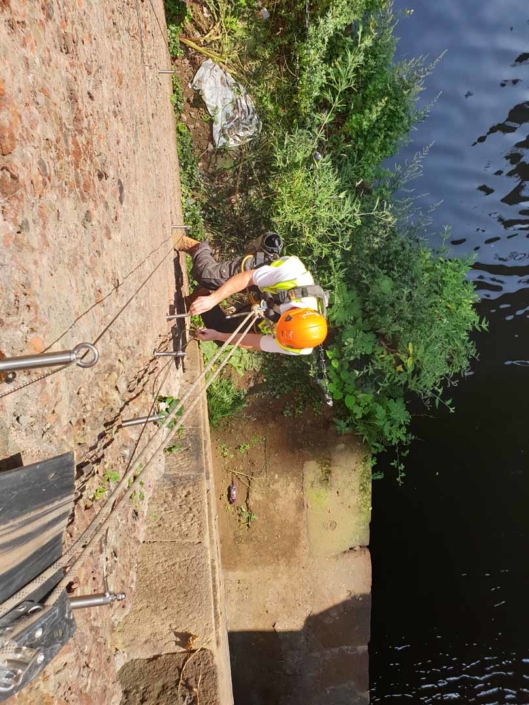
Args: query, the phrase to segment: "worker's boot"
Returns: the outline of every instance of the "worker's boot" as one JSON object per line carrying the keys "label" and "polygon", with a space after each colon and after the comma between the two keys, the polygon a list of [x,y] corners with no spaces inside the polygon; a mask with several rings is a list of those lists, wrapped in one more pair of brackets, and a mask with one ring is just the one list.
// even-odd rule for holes
{"label": "worker's boot", "polygon": [[191,255],[198,246],[200,242],[196,240],[185,235],[178,234],[173,236],[173,243],[176,250],[179,251],[184,252]]}

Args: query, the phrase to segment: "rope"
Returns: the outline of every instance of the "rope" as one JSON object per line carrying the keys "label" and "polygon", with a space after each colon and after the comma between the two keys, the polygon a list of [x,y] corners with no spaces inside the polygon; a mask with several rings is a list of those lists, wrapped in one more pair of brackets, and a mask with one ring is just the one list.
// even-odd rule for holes
{"label": "rope", "polygon": [[[150,416],[155,406],[159,394],[171,370],[170,365],[174,362],[171,358],[161,367],[153,381],[153,400],[148,415]],[[3,659],[13,657],[19,649],[19,645],[15,641],[0,637],[0,661]],[[134,446],[132,454],[126,471],[128,471],[134,460],[134,456],[149,422],[143,422],[140,434]],[[167,371],[157,389],[155,386],[157,381],[165,370]],[[40,612],[34,615],[33,621],[40,617]],[[41,576],[37,576],[38,583],[42,584]],[[26,628],[30,625],[26,620]]]}
{"label": "rope", "polygon": [[[158,453],[171,439],[200,399],[200,392],[186,412],[170,431],[169,436],[165,437],[142,468],[138,467],[142,458],[152,449],[159,434],[166,430],[169,425],[182,408],[184,403],[200,384],[216,363],[224,351],[250,318],[249,323],[242,333],[244,336],[250,329],[257,314],[251,312],[241,323],[221,347],[198,378],[171,412],[136,459],[134,468],[130,467],[111,494],[92,523],[65,553],[65,554],[36,578],[26,585],[0,605],[0,618],[4,616],[27,597],[58,570],[65,567],[70,561],[71,557],[81,550],[81,554],[75,560],[68,573],[59,585],[63,586],[69,582],[77,565],[88,552],[92,544],[101,534],[115,508],[132,494],[133,489],[146,469],[150,466]],[[208,387],[227,363],[233,352],[240,342],[240,338],[234,345],[233,349],[208,381]],[[119,499],[115,500],[118,492],[122,490],[129,479],[138,468],[132,483],[125,494]],[[54,590],[54,601],[59,596]]]}
{"label": "rope", "polygon": [[[133,481],[123,496],[116,501],[110,514],[104,519],[80,554],[71,565],[66,576],[60,582],[49,597],[46,606],[52,606],[60,596],[74,575],[79,565],[88,554],[93,545],[101,538],[108,524],[119,508],[132,496],[141,477],[152,464],[181,427],[200,400],[202,391],[206,391],[229,361],[237,346],[237,342],[208,380],[203,390],[198,393],[185,412],[170,431],[168,436],[162,439],[158,446],[142,468],[134,476]],[[247,334],[254,322],[255,314],[250,314],[243,320],[243,324],[250,318],[249,324],[242,334]],[[155,440],[157,435],[156,433],[139,457],[143,455]],[[202,381],[205,375],[205,370],[199,377],[193,386]],[[175,410],[171,413],[171,419],[179,412]],[[182,409],[182,402],[175,409]],[[169,415],[165,423],[169,423]],[[228,344],[226,342],[222,349]]]}
{"label": "rope", "polygon": [[114,293],[119,290],[127,279],[133,275],[140,267],[167,242],[172,239],[172,235],[165,239],[155,248],[149,252],[145,258],[140,262],[122,279],[120,283],[112,288],[103,298],[96,302],[76,318],[66,330],[43,351],[46,352],[59,342],[77,323],[95,308],[100,305]]}
{"label": "rope", "polygon": [[152,0],[149,0],[151,7],[156,19],[156,22],[160,31],[161,37],[162,35],[163,44],[167,52],[169,59],[169,66],[172,62],[172,58],[167,42],[166,35],[163,30],[162,25],[159,19],[158,15],[154,6]]}
{"label": "rope", "polygon": [[174,246],[172,244],[171,248],[164,256],[141,285],[127,301],[92,343],[96,345],[111,327],[123,312],[144,287],[164,262],[170,254],[172,254],[174,250]]}
{"label": "rope", "polygon": [[[157,399],[170,371],[170,365],[175,361],[172,359],[168,359],[165,365],[161,368],[152,383],[156,384],[157,379],[167,367],[167,373],[160,384],[157,391],[153,393],[153,400],[147,414],[147,417],[152,415],[156,404]],[[133,462],[135,462],[135,455],[147,426],[149,422],[147,421],[141,424],[141,430],[132,450],[131,457],[125,471],[128,472]]]}
{"label": "rope", "polygon": [[66,365],[58,368],[57,368],[38,377],[28,381],[8,390],[0,395],[0,399],[1,399],[20,390],[55,374],[69,367],[74,363],[70,363]]}

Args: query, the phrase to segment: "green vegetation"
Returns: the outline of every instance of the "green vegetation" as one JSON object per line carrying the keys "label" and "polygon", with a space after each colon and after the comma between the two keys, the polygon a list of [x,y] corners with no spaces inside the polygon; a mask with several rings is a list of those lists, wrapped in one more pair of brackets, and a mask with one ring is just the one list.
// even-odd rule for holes
{"label": "green vegetation", "polygon": [[[465,373],[476,349],[469,335],[486,327],[473,308],[478,297],[466,277],[471,260],[449,258],[446,246],[432,252],[424,238],[425,224],[410,217],[413,201],[397,198],[397,190],[420,173],[420,155],[406,168],[389,172],[384,163],[406,142],[410,129],[428,114],[416,104],[433,64],[427,66],[421,58],[395,62],[394,18],[389,0],[327,0],[307,6],[304,0],[270,2],[268,19],[262,18],[257,0],[206,0],[210,27],[188,12],[187,19],[203,37],[194,40],[196,51],[215,55],[253,94],[264,127],[260,137],[242,148],[215,154],[207,172],[198,174],[188,133],[179,125],[186,217],[193,218],[194,207],[201,210],[201,222],[224,257],[240,251],[248,236],[273,228],[283,237],[286,253],[299,255],[331,292],[330,322],[332,331],[326,353],[337,427],[340,432],[359,431],[375,453],[392,446],[401,450],[395,465],[402,478],[405,449],[410,440],[408,399],[413,392],[427,404],[452,404],[443,391],[450,379]],[[290,394],[288,414],[302,413],[309,389],[321,405],[316,387],[310,384],[315,371],[308,361],[288,358],[263,371],[275,390]],[[216,421],[244,405],[244,398],[229,379],[221,378],[209,399]],[[181,94],[175,98],[175,108],[181,111]]]}
{"label": "green vegetation", "polygon": [[[179,399],[173,396],[168,396],[158,395],[156,401],[156,413],[165,416],[156,422],[158,426],[163,425],[167,416],[171,414],[180,402]],[[170,455],[176,452],[182,448],[182,443],[174,443],[165,447],[163,451],[165,455]],[[182,406],[167,426],[168,431],[169,430],[173,429],[182,415],[184,410]],[[178,437],[182,438],[184,431],[183,426],[178,429]]]}
{"label": "green vegetation", "polygon": [[[165,418],[172,413],[179,403],[179,400],[173,396],[165,396],[159,395],[156,400],[157,404],[157,408],[156,413],[165,417],[155,422],[160,426],[165,423]],[[182,415],[184,410],[182,406],[168,424],[166,429],[170,430],[175,426],[178,420]]]}
{"label": "green vegetation", "polygon": [[96,488],[93,496],[93,500],[96,501],[100,500],[110,489],[112,484],[119,482],[120,476],[118,472],[112,471],[106,469],[104,474],[98,487]]}
{"label": "green vegetation", "polygon": [[229,448],[226,443],[222,443],[220,446],[220,451],[222,459],[223,458],[228,458],[232,459],[235,457],[233,453],[231,453]]}
{"label": "green vegetation", "polygon": [[282,356],[263,356],[261,363],[265,393],[277,399],[283,399],[283,416],[288,417],[300,417],[305,411],[310,410],[317,415],[321,414],[322,404],[321,388],[314,382],[319,372],[315,363],[311,358],[309,365],[304,358],[298,358]]}
{"label": "green vegetation", "polygon": [[[242,411],[246,405],[246,393],[235,384],[229,376],[219,375],[207,389],[209,419],[212,426],[217,427],[222,420],[236,415]],[[242,349],[237,349],[230,359],[227,368],[235,371],[240,375],[244,372],[245,358],[250,358],[249,354]],[[206,365],[213,358],[218,349],[215,343],[209,341],[200,343]],[[212,374],[217,369],[218,365],[212,367]]]}
{"label": "green vegetation", "polygon": [[248,508],[241,505],[240,504],[237,508],[238,519],[241,525],[245,526],[246,528],[250,529],[254,521],[257,520],[257,516]]}

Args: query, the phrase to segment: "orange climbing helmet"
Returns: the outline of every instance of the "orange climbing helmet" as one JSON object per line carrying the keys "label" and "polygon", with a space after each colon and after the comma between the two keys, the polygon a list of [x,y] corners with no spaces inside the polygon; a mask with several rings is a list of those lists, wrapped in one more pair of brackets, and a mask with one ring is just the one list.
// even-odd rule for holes
{"label": "orange climbing helmet", "polygon": [[275,329],[275,333],[277,341],[282,348],[296,350],[315,347],[323,343],[327,335],[328,329],[326,318],[320,313],[312,309],[295,307],[290,309],[281,315]]}

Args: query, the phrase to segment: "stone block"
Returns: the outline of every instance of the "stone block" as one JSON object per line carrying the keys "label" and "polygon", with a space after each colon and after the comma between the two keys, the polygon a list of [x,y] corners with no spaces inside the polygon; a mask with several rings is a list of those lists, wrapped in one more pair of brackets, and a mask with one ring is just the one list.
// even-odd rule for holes
{"label": "stone block", "polygon": [[149,509],[146,530],[146,536],[149,542],[201,543],[207,541],[208,533],[206,507],[206,494],[204,477],[199,475],[174,476],[166,474],[157,489],[149,504]]}
{"label": "stone block", "polygon": [[304,478],[304,493],[307,506],[306,517],[310,550],[312,555],[316,557],[338,554],[354,547],[369,545],[369,526],[371,514],[371,470],[364,451],[359,449],[358,443],[354,440],[349,440],[329,447],[328,456],[305,463],[303,474]]}
{"label": "stone block", "polygon": [[180,446],[178,451],[166,456],[165,471],[166,475],[196,475],[194,476],[204,475],[205,469],[205,463],[204,442],[202,430],[199,425],[190,427],[186,424],[183,431],[182,436],[171,442]]}
{"label": "stone block", "polygon": [[197,634],[199,645],[209,646],[215,632],[213,621],[212,598],[209,548],[203,545],[160,542],[161,543],[143,543],[138,558],[139,565],[144,567],[139,572],[132,609],[117,629],[116,642],[121,650],[126,651],[130,659],[144,659],[175,651],[180,646],[183,634]]}
{"label": "stone block", "polygon": [[217,685],[217,671],[213,654],[208,649],[194,652],[173,653],[146,660],[134,660],[127,663],[118,673],[123,693],[121,705],[136,705],[140,702],[144,705],[193,705],[199,701],[202,705],[226,705],[220,701]]}

